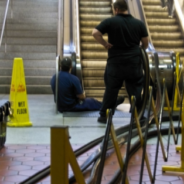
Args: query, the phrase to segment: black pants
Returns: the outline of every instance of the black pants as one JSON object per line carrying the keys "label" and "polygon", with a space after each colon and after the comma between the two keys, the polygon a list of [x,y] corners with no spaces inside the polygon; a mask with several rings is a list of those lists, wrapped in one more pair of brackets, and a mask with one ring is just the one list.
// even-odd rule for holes
{"label": "black pants", "polygon": [[136,97],[136,105],[137,107],[141,105],[141,92],[143,88],[143,80],[144,80],[142,67],[141,62],[138,63],[126,64],[115,64],[107,63],[105,72],[104,77],[105,85],[106,87],[103,99],[102,108],[100,109],[100,113],[101,117],[106,115],[106,110],[111,108],[114,111],[118,94],[119,91],[122,86],[124,81],[126,85],[126,89],[128,93],[130,102],[131,102],[131,97],[132,95]]}

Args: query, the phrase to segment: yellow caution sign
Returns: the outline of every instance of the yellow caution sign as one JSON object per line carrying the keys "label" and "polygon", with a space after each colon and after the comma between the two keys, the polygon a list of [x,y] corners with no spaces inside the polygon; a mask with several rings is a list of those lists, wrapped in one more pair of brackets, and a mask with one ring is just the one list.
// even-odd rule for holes
{"label": "yellow caution sign", "polygon": [[12,116],[10,116],[10,122],[6,125],[13,127],[19,127],[32,126],[32,124],[29,119],[29,115],[28,104],[26,87],[24,71],[23,60],[22,58],[14,58],[13,68],[11,84],[10,89],[10,99],[12,112]]}

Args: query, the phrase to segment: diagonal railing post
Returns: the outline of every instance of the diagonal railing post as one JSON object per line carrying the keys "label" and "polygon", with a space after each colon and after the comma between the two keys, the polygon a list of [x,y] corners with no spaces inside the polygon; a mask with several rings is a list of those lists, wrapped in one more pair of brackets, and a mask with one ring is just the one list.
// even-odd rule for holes
{"label": "diagonal railing post", "polygon": [[[134,121],[134,113],[131,113],[131,117],[129,129],[129,134],[127,142],[126,156],[125,157],[124,166],[123,171],[122,184],[124,184],[126,180],[127,170],[129,158],[130,144],[131,144],[132,132]],[[135,106],[136,100],[134,96],[131,97],[131,102],[132,112],[136,111],[135,110]]]}
{"label": "diagonal railing post", "polygon": [[[136,109],[135,107],[134,117],[135,115],[135,120],[138,132],[141,145],[143,147],[144,142],[142,132],[140,126],[139,119],[138,118],[138,114]],[[150,180],[151,181],[152,181],[152,177],[153,179],[150,166],[148,156],[146,152],[145,154],[145,160],[148,171],[149,176]]]}
{"label": "diagonal railing post", "polygon": [[97,177],[96,184],[100,184],[101,182],[103,171],[105,161],[107,149],[109,138],[110,131],[112,122],[112,110],[110,109],[107,114],[108,120],[107,118],[107,123],[105,135],[102,143],[102,150],[100,162]]}
{"label": "diagonal railing post", "polygon": [[[165,99],[165,93],[163,93],[161,102],[161,106],[159,116],[159,122],[158,120],[158,116],[157,118],[155,107],[153,97],[152,100],[152,109],[154,113],[155,121],[157,129],[158,135],[156,147],[155,161],[154,165],[153,174],[153,179],[152,183],[156,182],[155,181],[156,171],[158,156],[159,148],[159,141],[161,145],[162,154],[163,154],[164,161],[167,161],[167,156],[166,154],[168,153],[165,153],[165,149],[163,143],[161,132],[160,133],[161,127],[162,117],[164,105]],[[163,91],[165,91],[166,86],[164,84],[163,88]]]}
{"label": "diagonal railing post", "polygon": [[[148,108],[148,112],[146,120],[146,124],[145,127],[146,125],[144,139],[143,144],[143,148],[142,161],[141,165],[140,178],[139,183],[142,184],[143,171],[144,167],[144,159],[146,158],[146,154],[147,138],[148,131],[149,121],[150,114],[152,99],[152,87],[149,87],[149,93]],[[149,172],[150,178],[151,180],[152,178],[151,183],[153,180],[153,178]],[[150,173],[149,167],[148,170]]]}

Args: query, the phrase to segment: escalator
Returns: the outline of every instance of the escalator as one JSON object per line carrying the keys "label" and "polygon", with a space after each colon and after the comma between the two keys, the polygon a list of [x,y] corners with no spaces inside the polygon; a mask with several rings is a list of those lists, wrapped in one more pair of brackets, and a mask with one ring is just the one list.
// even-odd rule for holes
{"label": "escalator", "polygon": [[179,52],[182,62],[184,59],[184,43],[183,36],[181,31],[179,22],[175,14],[172,18],[169,16],[167,8],[162,8],[161,5],[161,1],[159,0],[142,0],[143,9],[144,9],[145,16],[150,34],[151,35],[149,35],[151,39],[156,51],[165,52],[171,52],[169,51]]}
{"label": "escalator", "polygon": [[[104,93],[105,86],[104,88],[104,81],[103,74],[104,76],[105,67],[107,59],[107,50],[105,50],[103,46],[96,42],[92,35],[92,30],[103,20],[112,16],[112,13],[111,0],[95,0],[91,1],[87,0],[80,0],[79,3],[80,25],[81,58],[82,72],[84,88],[85,92],[88,97],[93,97],[101,101]],[[125,89],[124,87],[120,90],[119,95],[127,96],[127,94]],[[107,40],[107,35],[104,35],[104,39]]]}

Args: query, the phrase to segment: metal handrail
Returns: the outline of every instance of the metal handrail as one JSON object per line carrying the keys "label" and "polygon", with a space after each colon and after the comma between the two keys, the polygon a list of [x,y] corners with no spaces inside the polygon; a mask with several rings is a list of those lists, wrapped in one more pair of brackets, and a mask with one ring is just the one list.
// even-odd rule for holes
{"label": "metal handrail", "polygon": [[146,20],[146,18],[143,6],[142,0],[140,0],[140,3],[143,16],[144,20],[144,22],[146,26],[148,32],[149,38],[149,47],[151,51],[155,50],[151,36],[149,29],[148,24]]}
{"label": "metal handrail", "polygon": [[58,23],[57,38],[57,56],[60,56],[62,59],[63,55],[63,51],[64,35],[64,0],[58,0]]}
{"label": "metal handrail", "polygon": [[58,22],[57,39],[57,49],[56,66],[56,76],[55,91],[55,95],[56,109],[56,113],[58,113],[58,83],[59,67],[60,57],[63,58],[63,51],[64,35],[64,0],[58,0]]}
{"label": "metal handrail", "polygon": [[1,33],[0,42],[0,48],[1,46],[4,33],[5,26],[7,17],[8,10],[9,6],[10,0],[7,0],[6,9],[5,8],[5,13],[4,17],[3,22]]}
{"label": "metal handrail", "polygon": [[56,74],[55,89],[55,100],[54,98],[56,105],[56,115],[58,112],[58,90],[59,76],[60,62],[60,56],[57,56],[56,59]]}
{"label": "metal handrail", "polygon": [[74,47],[75,48],[74,51],[76,54],[76,74],[79,79],[80,79],[83,90],[84,88],[82,77],[82,72],[81,57],[81,53],[80,36],[80,16],[79,12],[80,14],[79,7],[79,0],[73,0],[72,3],[72,8],[74,13],[71,15],[73,15],[72,20],[74,25],[74,23],[76,24],[72,27],[77,29],[73,29]]}
{"label": "metal handrail", "polygon": [[80,25],[79,21],[80,23],[79,7],[79,0],[71,0],[72,11],[72,15],[70,16],[72,16],[73,30],[72,29],[73,33],[73,41],[72,39],[74,46],[74,50],[72,51],[76,52],[76,55],[79,60],[81,57],[81,53],[80,38]]}

